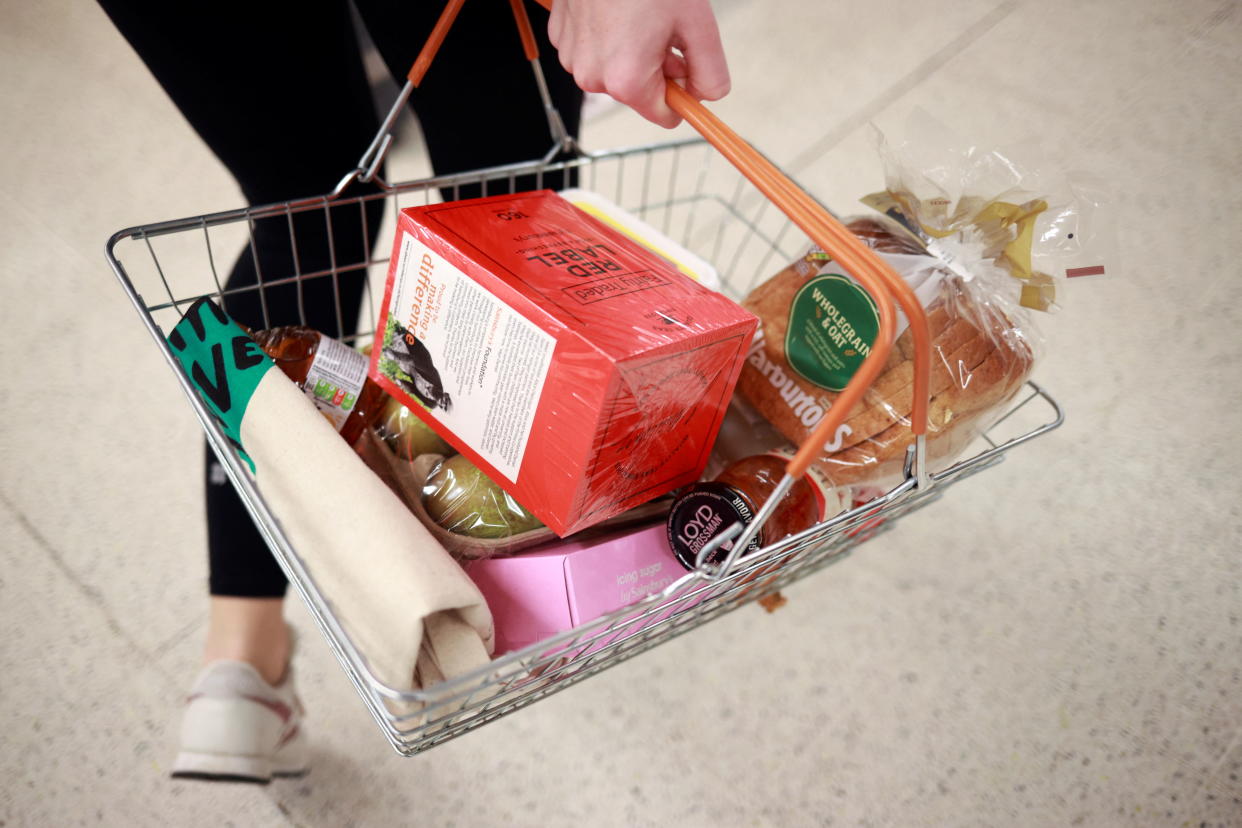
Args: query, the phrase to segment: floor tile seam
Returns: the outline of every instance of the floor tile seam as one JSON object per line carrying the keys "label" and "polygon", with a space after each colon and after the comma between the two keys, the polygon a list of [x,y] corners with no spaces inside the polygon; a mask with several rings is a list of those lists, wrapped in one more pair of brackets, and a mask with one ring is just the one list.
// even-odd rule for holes
{"label": "floor tile seam", "polygon": [[[1190,774],[1195,782],[1178,803],[1179,807],[1171,809],[1175,815],[1171,824],[1180,825],[1199,825],[1198,815],[1209,798],[1223,791],[1223,785],[1218,785],[1217,780],[1231,751],[1239,742],[1240,730],[1209,772],[1205,775]],[[1177,764],[1191,771],[1188,764],[1179,759]]]}
{"label": "floor tile seam", "polygon": [[308,828],[305,824],[297,821],[294,817],[293,809],[285,803],[280,793],[270,786],[263,791],[264,794],[284,819],[287,824],[296,828]]}
{"label": "floor tile seam", "polygon": [[922,61],[862,107],[842,120],[825,135],[797,154],[784,168],[792,176],[809,167],[856,130],[870,121],[894,103],[929,79],[940,69],[997,26],[1021,4],[1022,0],[1004,0],[933,54]]}
{"label": "floor tile seam", "polygon": [[202,625],[204,620],[200,617],[195,618],[152,647],[150,653],[153,658],[160,658],[186,639]]}
{"label": "floor tile seam", "polygon": [[[161,668],[155,658],[127,633],[121,627],[96,588],[82,580],[64,560],[62,555],[42,534],[4,492],[0,490],[0,505],[9,511],[18,527],[44,552],[64,578],[91,604],[102,614],[109,630],[132,650],[140,654],[148,667],[160,677],[172,692],[179,692],[180,688],[176,681]],[[264,791],[264,795],[282,815],[286,824],[301,827],[293,820],[289,811],[278,802],[274,792]],[[183,637],[181,630],[176,635]]]}
{"label": "floor tile seam", "polygon": [[[1208,34],[1219,26],[1229,21],[1238,9],[1238,0],[1223,0],[1216,9],[1197,25],[1190,29],[1185,39],[1187,45],[1192,48],[1208,45],[1204,42]],[[1236,58],[1237,54],[1231,56]]]}
{"label": "floor tile seam", "polygon": [[[1174,770],[1183,772],[1181,789],[1172,792],[1179,795],[1174,807],[1167,809],[1176,814],[1171,824],[1180,825],[1185,824],[1198,801],[1209,789],[1212,773],[1205,775],[1196,773],[1193,762],[1185,760],[1173,749],[1166,750],[1156,740],[1133,728],[1123,727],[1117,730],[1143,749],[1148,750],[1158,759],[1166,761]],[[1227,749],[1213,768],[1219,768],[1228,754]]]}
{"label": "floor tile seam", "polygon": [[[1126,83],[1130,89],[1141,90],[1149,78],[1162,77],[1169,73],[1169,67],[1185,60],[1196,50],[1205,49],[1204,35],[1229,18],[1229,13],[1236,0],[1225,0],[1221,6],[1184,32],[1172,45],[1162,49],[1163,56],[1153,55],[1148,58],[1149,69]],[[1077,141],[1084,147],[1097,147],[1096,141],[1107,142],[1099,134],[1105,124],[1117,120],[1119,114],[1147,105],[1141,95],[1124,102],[1119,108],[1100,107],[1093,118],[1083,124],[1076,132]]]}
{"label": "floor tile seam", "polygon": [[[27,207],[24,202],[5,186],[0,183],[0,198],[8,202],[13,211],[24,216],[29,223],[56,240],[66,253],[70,254],[78,260],[77,264],[90,267],[96,263],[94,259],[88,256],[79,248],[74,239],[65,236],[53,225],[48,223],[38,212]],[[103,240],[100,240],[99,247],[102,254]]]}
{"label": "floor tile seam", "polygon": [[142,660],[172,689],[177,685],[146,649],[127,633],[116,618],[99,590],[79,576],[65,560],[62,554],[38,529],[5,492],[0,491],[0,503],[12,516],[15,523],[45,554],[55,568],[86,601],[101,613],[110,632],[141,656]]}
{"label": "floor tile seam", "polygon": [[[1228,745],[1207,776],[1205,783],[1205,788],[1213,788],[1219,791],[1226,791],[1230,787],[1224,780],[1224,775],[1226,771],[1226,764],[1234,753],[1242,749],[1242,727],[1238,727]],[[1234,789],[1242,790],[1242,783],[1234,782]]]}

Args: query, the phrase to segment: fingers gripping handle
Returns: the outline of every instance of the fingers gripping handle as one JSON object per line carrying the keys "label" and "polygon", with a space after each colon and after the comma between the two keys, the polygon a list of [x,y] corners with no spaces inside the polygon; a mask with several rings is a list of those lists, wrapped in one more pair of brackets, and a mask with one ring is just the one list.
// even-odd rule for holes
{"label": "fingers gripping handle", "polygon": [[[666,100],[669,106],[697,130],[818,245],[842,265],[876,301],[880,316],[880,328],[872,352],[807,442],[800,449],[788,466],[790,476],[800,476],[877,378],[891,348],[896,323],[891,298],[895,296],[910,325],[915,347],[914,403],[911,418],[913,433],[921,437],[926,431],[930,386],[931,340],[925,312],[911,288],[887,264],[753,148],[715,117],[704,105],[671,79],[666,83]],[[536,0],[550,11],[552,0]]]}

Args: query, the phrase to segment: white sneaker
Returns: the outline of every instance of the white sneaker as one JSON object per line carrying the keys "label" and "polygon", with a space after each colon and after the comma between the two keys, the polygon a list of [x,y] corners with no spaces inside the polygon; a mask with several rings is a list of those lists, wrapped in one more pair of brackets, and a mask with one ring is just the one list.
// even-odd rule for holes
{"label": "white sneaker", "polygon": [[307,772],[304,737],[300,730],[304,711],[294,689],[291,670],[279,687],[268,684],[250,664],[238,661],[221,660],[209,664],[199,676],[188,698],[181,726],[181,747],[173,766],[172,777],[267,783],[275,776],[296,776]]}

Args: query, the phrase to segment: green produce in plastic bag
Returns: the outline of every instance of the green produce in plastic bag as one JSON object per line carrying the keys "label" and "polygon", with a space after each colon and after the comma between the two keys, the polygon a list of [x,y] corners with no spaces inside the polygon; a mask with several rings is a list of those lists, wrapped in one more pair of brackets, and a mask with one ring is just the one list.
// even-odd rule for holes
{"label": "green produce in plastic bag", "polygon": [[477,538],[504,538],[542,527],[542,523],[461,454],[444,459],[429,475],[423,488],[423,504],[429,516],[440,526],[455,533]]}
{"label": "green produce in plastic bag", "polygon": [[422,455],[435,454],[446,456],[455,454],[455,449],[442,438],[424,421],[394,398],[388,397],[384,407],[374,427],[375,432],[398,457],[410,461]]}

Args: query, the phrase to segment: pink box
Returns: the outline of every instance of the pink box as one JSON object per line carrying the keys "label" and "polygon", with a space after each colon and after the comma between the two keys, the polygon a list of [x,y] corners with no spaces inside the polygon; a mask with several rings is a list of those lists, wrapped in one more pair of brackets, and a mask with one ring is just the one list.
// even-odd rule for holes
{"label": "pink box", "polygon": [[496,631],[496,655],[525,647],[659,592],[687,573],[670,551],[663,523],[583,541],[562,542],[511,557],[474,560],[464,566],[486,599],[493,614]]}

